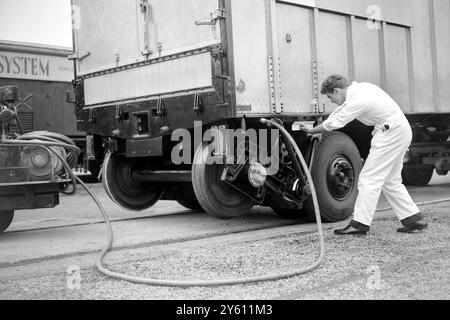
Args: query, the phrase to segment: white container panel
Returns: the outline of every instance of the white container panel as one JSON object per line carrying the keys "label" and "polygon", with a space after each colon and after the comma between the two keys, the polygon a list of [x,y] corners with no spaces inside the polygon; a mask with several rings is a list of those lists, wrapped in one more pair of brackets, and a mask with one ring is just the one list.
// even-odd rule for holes
{"label": "white container panel", "polygon": [[363,19],[355,19],[354,30],[354,48],[355,80],[361,82],[370,82],[380,86],[382,85],[381,80],[381,67],[380,44],[380,31],[377,29],[371,29],[367,27],[367,20]]}
{"label": "white container panel", "polygon": [[236,92],[237,108],[237,113],[271,113],[270,88],[269,84],[268,63],[268,44],[266,20],[265,0],[248,0],[244,1],[232,1],[234,61],[236,85],[245,84],[245,90]]}
{"label": "white container panel", "polygon": [[406,28],[400,26],[388,25],[385,31],[386,59],[386,69],[387,83],[385,89],[401,107],[406,112],[411,111],[411,105],[409,95],[409,76]]}
{"label": "white container panel", "polygon": [[139,37],[137,33],[138,24],[137,19],[138,4],[136,0],[116,0],[112,1],[108,0],[74,0],[74,5],[77,6],[79,14],[79,22],[75,28],[76,42],[76,48],[81,56],[88,53],[91,54],[80,62],[78,68],[79,73],[82,74],[96,69],[110,67],[116,65],[116,54],[119,58],[119,63],[137,61],[140,57]]}
{"label": "white container panel", "polygon": [[[349,52],[347,35],[348,21],[348,16],[325,12],[320,12],[318,16],[318,32],[319,54],[319,87],[328,75],[339,74],[350,79],[349,68]],[[336,108],[336,105],[332,104],[330,100],[326,98],[321,99],[325,106],[321,106],[323,111],[330,112]]]}
{"label": "white container panel", "polygon": [[375,16],[379,13],[382,20],[398,24],[411,25],[413,21],[411,0],[394,0],[396,1],[388,0],[283,0],[285,2],[307,6],[314,7],[321,9],[367,18]]}
{"label": "white container panel", "polygon": [[313,72],[312,60],[313,60],[311,47],[312,43],[311,34],[311,21],[312,9],[283,4],[277,4],[278,24],[278,40],[281,69],[281,78],[284,113],[289,113],[312,112],[314,107]]}
{"label": "white container panel", "polygon": [[[212,80],[211,59],[210,52],[204,53],[163,62],[94,77],[85,79],[85,96],[86,106],[156,95],[161,95],[179,91],[191,90],[208,88],[212,88]],[[190,68],[184,68],[187,64]],[[174,81],[177,77],[180,80]]]}
{"label": "white container panel", "polygon": [[[149,58],[159,57],[158,42],[162,49],[161,55],[164,55],[192,49],[220,42],[220,26],[217,22],[215,25],[197,25],[196,22],[210,22],[212,17],[217,16],[218,4],[218,0],[148,0],[150,11],[149,38],[150,49],[154,52]],[[141,49],[143,50],[145,41],[144,36],[144,14],[138,14],[138,27],[140,38]],[[142,0],[133,0],[139,2]]]}

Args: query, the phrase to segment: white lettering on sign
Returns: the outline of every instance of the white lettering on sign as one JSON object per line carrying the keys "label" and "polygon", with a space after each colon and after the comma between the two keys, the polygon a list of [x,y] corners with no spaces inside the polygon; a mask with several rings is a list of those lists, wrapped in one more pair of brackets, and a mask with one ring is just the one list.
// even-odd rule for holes
{"label": "white lettering on sign", "polygon": [[0,51],[0,78],[28,79],[33,80],[51,81],[70,82],[73,78],[73,63],[64,57],[26,54],[24,53],[18,53],[4,52]]}

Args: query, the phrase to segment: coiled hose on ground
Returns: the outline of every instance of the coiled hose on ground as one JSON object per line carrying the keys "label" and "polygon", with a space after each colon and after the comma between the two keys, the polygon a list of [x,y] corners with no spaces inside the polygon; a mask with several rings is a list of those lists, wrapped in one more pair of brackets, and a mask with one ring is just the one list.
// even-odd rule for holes
{"label": "coiled hose on ground", "polygon": [[[103,274],[112,278],[138,284],[143,284],[157,286],[180,287],[206,287],[223,286],[245,284],[280,280],[297,276],[306,273],[315,269],[320,265],[323,259],[325,250],[323,230],[316,193],[311,175],[302,154],[294,140],[286,130],[276,122],[262,119],[261,123],[278,128],[286,139],[292,144],[306,174],[311,186],[313,200],[318,229],[320,245],[320,254],[316,261],[310,266],[295,271],[283,273],[276,273],[267,275],[236,279],[216,280],[194,280],[190,281],[172,280],[162,280],[132,276],[111,271],[104,266],[103,261],[108,253],[113,248],[114,237],[111,223],[107,214],[104,208],[96,196],[89,189],[72,171],[69,161],[72,163],[72,156],[68,161],[52,149],[51,150],[58,158],[63,163],[64,167],[74,182],[74,191],[76,183],[80,184],[93,199],[101,212],[107,228],[108,239],[106,245],[99,255],[96,261],[96,268]],[[75,150],[69,141],[53,134],[45,133],[41,132],[22,136],[19,141],[13,139],[12,144],[22,143],[26,145],[40,145],[58,147],[62,147],[75,152],[73,156],[77,155]],[[42,141],[35,141],[35,137],[37,139]],[[8,144],[8,141],[2,143]]]}

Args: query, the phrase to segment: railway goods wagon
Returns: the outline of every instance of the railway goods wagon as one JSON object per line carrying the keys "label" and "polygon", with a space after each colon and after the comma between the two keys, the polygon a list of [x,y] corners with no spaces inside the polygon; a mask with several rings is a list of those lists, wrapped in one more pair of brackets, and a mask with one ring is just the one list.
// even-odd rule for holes
{"label": "railway goods wagon", "polygon": [[[450,2],[446,0],[284,0],[115,0],[73,0],[74,28],[75,89],[78,129],[90,135],[89,153],[104,161],[102,176],[106,191],[116,203],[130,210],[145,210],[161,199],[173,199],[192,209],[203,209],[215,217],[228,218],[246,214],[254,205],[271,206],[280,216],[288,218],[312,217],[311,190],[296,160],[291,145],[276,133],[259,134],[268,127],[260,122],[264,118],[279,122],[290,132],[309,163],[318,194],[321,214],[326,221],[341,221],[351,215],[357,192],[358,176],[368,153],[372,129],[355,121],[340,131],[324,135],[320,140],[309,139],[299,129],[300,125],[318,125],[336,108],[320,92],[320,84],[329,74],[341,74],[354,81],[375,83],[383,88],[399,103],[410,122],[414,133],[414,141],[404,161],[403,179],[406,184],[427,185],[435,169],[442,176],[449,171],[450,131]],[[266,152],[271,161],[264,163],[249,160],[254,145],[257,153]],[[215,147],[203,142],[210,132]],[[232,139],[221,139],[224,133],[234,132]],[[244,155],[242,163],[238,163],[236,154]],[[192,139],[186,138],[183,132],[192,133]]]}

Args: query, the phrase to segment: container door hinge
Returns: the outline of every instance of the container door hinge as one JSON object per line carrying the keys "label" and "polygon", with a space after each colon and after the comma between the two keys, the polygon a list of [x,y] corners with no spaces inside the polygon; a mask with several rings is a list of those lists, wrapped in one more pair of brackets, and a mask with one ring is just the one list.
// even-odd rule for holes
{"label": "container door hinge", "polygon": [[210,51],[211,51],[211,56],[212,56],[214,60],[222,59],[222,58],[226,57],[227,53],[227,51],[225,47],[221,46],[214,46],[216,47],[212,47]]}
{"label": "container door hinge", "polygon": [[232,81],[231,80],[230,76],[228,76],[219,74],[214,77],[221,79],[228,81]]}

